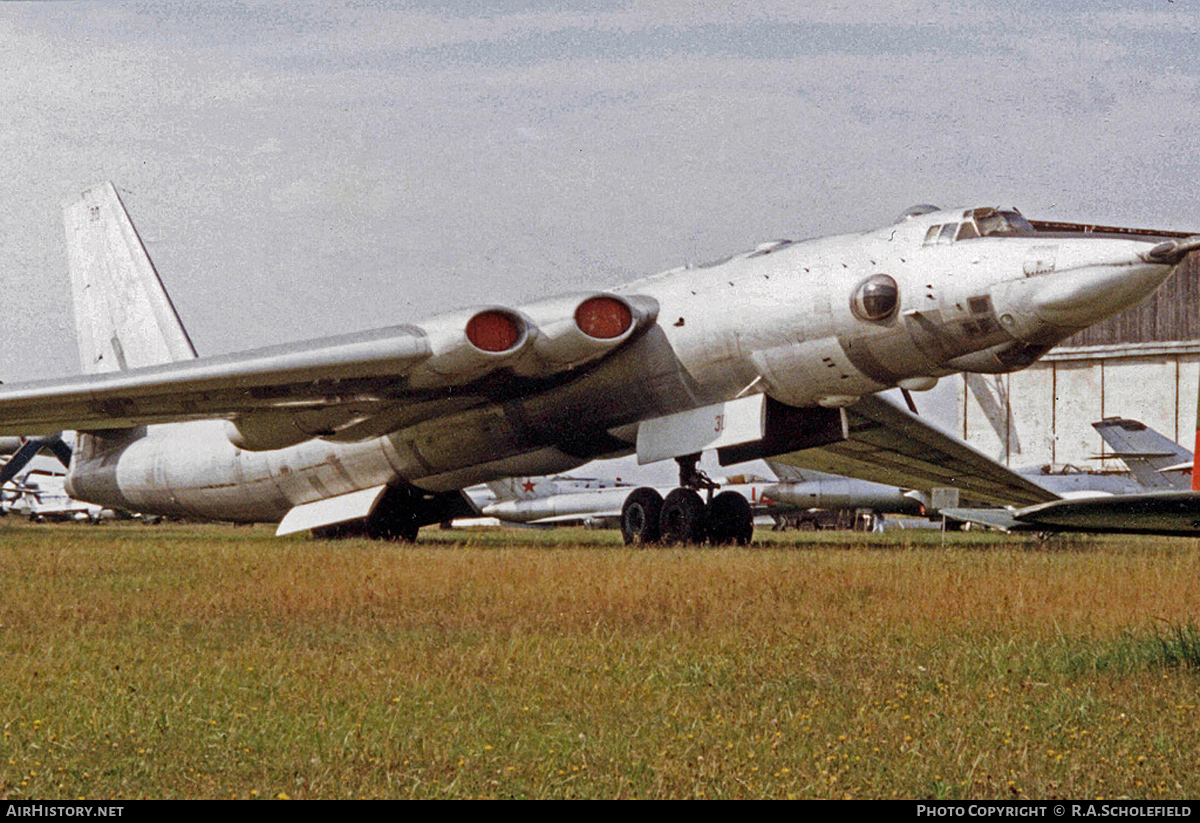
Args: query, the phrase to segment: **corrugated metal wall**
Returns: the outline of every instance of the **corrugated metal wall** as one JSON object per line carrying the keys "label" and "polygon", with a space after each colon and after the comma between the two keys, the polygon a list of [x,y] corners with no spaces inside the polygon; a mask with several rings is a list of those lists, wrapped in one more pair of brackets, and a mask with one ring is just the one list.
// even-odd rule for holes
{"label": "corrugated metal wall", "polygon": [[1027,370],[1007,375],[967,375],[960,379],[958,431],[968,442],[1012,468],[1071,464],[1082,468],[1121,470],[1119,461],[1097,459],[1108,451],[1090,424],[1105,417],[1118,416],[1137,419],[1190,449],[1195,441],[1197,396],[1200,386],[1200,344],[1189,344],[1172,351],[1140,354],[1135,346],[1087,354],[1076,359],[1045,359]]}

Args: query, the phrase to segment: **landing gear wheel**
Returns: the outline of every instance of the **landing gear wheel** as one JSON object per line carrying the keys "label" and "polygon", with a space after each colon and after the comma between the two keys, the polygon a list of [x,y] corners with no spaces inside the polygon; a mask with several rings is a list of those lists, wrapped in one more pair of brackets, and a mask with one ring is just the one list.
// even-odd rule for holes
{"label": "landing gear wheel", "polygon": [[705,504],[700,496],[695,490],[687,488],[678,488],[669,493],[663,504],[660,519],[662,542],[669,544],[696,544],[703,543],[706,537],[706,519]]}
{"label": "landing gear wheel", "polygon": [[660,541],[660,515],[663,505],[663,499],[657,491],[648,487],[640,487],[630,493],[622,507],[621,518],[621,531],[625,545],[653,544]]}
{"label": "landing gear wheel", "polygon": [[708,506],[707,529],[709,541],[715,544],[733,544],[744,546],[750,543],[753,532],[753,513],[750,505],[744,496],[734,491],[725,491],[715,496]]}
{"label": "landing gear wheel", "polygon": [[405,507],[383,512],[376,511],[367,519],[367,534],[371,539],[393,541],[409,543],[415,542],[420,526],[417,520],[415,511]]}
{"label": "landing gear wheel", "polygon": [[379,499],[374,508],[368,516],[365,523],[367,536],[372,539],[410,543],[415,542],[421,522],[418,516],[419,497],[409,490],[395,486],[387,489]]}

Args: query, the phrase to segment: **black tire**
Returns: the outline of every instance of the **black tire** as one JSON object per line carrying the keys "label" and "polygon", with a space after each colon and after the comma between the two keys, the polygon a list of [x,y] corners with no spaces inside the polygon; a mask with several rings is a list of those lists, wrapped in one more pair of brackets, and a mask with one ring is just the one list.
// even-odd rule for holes
{"label": "black tire", "polygon": [[416,520],[414,512],[390,509],[382,512],[378,510],[366,519],[359,519],[311,529],[312,538],[324,540],[360,539],[409,543],[415,542],[420,527]]}
{"label": "black tire", "polygon": [[625,545],[646,545],[659,543],[660,537],[660,515],[663,504],[662,496],[653,488],[641,487],[630,493],[623,504],[621,515],[621,532]]}
{"label": "black tire", "polygon": [[391,486],[384,492],[365,521],[366,536],[372,539],[408,543],[415,542],[421,523],[419,516],[419,497],[410,490],[397,486]]}
{"label": "black tire", "polygon": [[398,507],[384,512],[375,511],[367,520],[367,534],[371,539],[410,543],[415,542],[420,526],[416,518],[416,512],[406,507]]}
{"label": "black tire", "polygon": [[311,529],[312,538],[326,540],[336,540],[362,538],[368,538],[367,525],[365,519],[360,519]]}
{"label": "black tire", "polygon": [[708,505],[707,528],[709,540],[716,545],[733,544],[744,546],[750,544],[753,533],[753,512],[750,504],[743,495],[734,491],[725,491],[715,496]]}
{"label": "black tire", "polygon": [[670,492],[664,501],[660,517],[661,539],[665,544],[700,544],[706,540],[706,507],[700,495],[694,489],[680,488]]}

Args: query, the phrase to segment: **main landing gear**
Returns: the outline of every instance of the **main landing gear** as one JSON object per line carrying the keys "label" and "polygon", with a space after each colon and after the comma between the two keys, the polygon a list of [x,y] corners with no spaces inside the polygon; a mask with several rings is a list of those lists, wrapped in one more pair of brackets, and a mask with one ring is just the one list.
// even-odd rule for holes
{"label": "main landing gear", "polygon": [[753,534],[753,514],[749,502],[739,492],[729,491],[713,494],[718,486],[697,468],[700,454],[676,458],[680,468],[680,487],[669,492],[665,499],[654,488],[642,487],[634,490],[626,499],[621,513],[621,530],[625,544],[698,544],[702,543],[748,545]]}

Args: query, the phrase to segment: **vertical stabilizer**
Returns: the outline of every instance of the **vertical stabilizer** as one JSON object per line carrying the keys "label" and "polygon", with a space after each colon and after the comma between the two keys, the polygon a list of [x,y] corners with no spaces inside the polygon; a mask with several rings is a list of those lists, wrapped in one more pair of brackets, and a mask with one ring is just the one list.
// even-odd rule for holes
{"label": "vertical stabilizer", "polygon": [[508,478],[490,482],[486,484],[493,492],[497,501],[526,500],[544,498],[557,493],[557,485],[553,478],[547,477],[520,477],[518,478]]}
{"label": "vertical stabilizer", "polygon": [[827,476],[820,473],[805,470],[786,464],[781,463],[767,459],[765,461],[768,467],[778,480],[785,482],[804,482]]}
{"label": "vertical stabilizer", "polygon": [[88,373],[110,372],[196,358],[196,353],[112,183],[94,185],[64,209],[64,214],[77,333],[83,372]]}
{"label": "vertical stabilizer", "polygon": [[1170,490],[1187,489],[1193,481],[1183,471],[1193,463],[1193,454],[1170,439],[1138,421],[1117,417],[1110,417],[1091,424],[1118,457],[1128,467],[1135,480],[1147,490]]}

